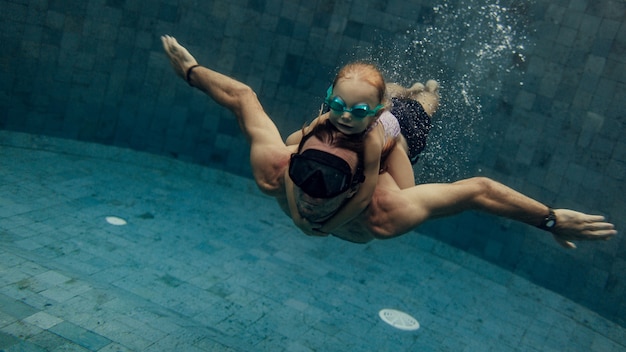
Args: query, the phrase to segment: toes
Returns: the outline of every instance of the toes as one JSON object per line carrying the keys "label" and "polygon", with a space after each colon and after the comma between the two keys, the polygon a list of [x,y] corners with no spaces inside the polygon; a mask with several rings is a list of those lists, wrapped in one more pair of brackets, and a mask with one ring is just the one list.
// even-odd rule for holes
{"label": "toes", "polygon": [[439,88],[439,84],[437,81],[433,80],[428,80],[426,84],[426,90],[430,92],[436,92]]}
{"label": "toes", "polygon": [[416,82],[418,83],[413,84],[409,89],[410,92],[413,93],[418,93],[424,91],[425,87],[422,83]]}

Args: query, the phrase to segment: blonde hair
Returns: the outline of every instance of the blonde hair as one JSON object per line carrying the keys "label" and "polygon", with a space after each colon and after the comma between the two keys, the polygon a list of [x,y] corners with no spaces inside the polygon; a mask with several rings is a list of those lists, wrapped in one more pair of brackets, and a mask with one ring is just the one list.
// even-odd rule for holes
{"label": "blonde hair", "polygon": [[387,105],[385,99],[386,84],[382,74],[378,67],[373,64],[361,61],[357,61],[348,64],[342,67],[337,74],[333,82],[333,87],[341,79],[346,79],[355,78],[360,79],[376,88],[378,92],[378,98],[380,103]]}

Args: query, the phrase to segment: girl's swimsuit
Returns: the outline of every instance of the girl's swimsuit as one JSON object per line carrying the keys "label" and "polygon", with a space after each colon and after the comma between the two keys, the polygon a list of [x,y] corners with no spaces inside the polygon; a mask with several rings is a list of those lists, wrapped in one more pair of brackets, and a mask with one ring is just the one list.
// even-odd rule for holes
{"label": "girl's swimsuit", "polygon": [[384,141],[383,145],[387,143],[387,141],[395,139],[399,136],[401,132],[401,128],[397,119],[389,110],[385,110],[374,124],[368,130],[375,126],[379,123],[383,126],[384,132]]}

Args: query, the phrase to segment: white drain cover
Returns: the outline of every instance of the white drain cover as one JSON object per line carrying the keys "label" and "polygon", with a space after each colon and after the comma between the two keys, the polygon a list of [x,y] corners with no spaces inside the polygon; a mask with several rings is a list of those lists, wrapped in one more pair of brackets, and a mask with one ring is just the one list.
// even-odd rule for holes
{"label": "white drain cover", "polygon": [[114,216],[109,216],[105,218],[106,220],[109,224],[119,226],[126,225],[127,223],[124,219]]}
{"label": "white drain cover", "polygon": [[403,312],[397,310],[391,309],[382,309],[379,313],[380,318],[385,322],[390,325],[398,329],[408,331],[417,330],[420,326],[418,321],[409,315]]}

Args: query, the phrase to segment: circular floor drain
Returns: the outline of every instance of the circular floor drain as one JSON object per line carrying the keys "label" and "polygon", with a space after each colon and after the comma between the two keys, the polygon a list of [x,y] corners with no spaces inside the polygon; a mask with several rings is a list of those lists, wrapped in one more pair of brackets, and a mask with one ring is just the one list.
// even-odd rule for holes
{"label": "circular floor drain", "polygon": [[390,325],[398,329],[408,331],[417,330],[420,326],[418,321],[409,315],[403,312],[397,310],[391,309],[382,309],[379,313],[380,318],[385,322]]}
{"label": "circular floor drain", "polygon": [[112,216],[107,216],[105,219],[109,224],[119,226],[125,225],[128,223],[123,219],[118,217]]}

